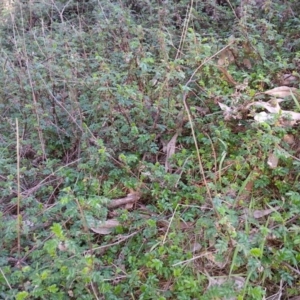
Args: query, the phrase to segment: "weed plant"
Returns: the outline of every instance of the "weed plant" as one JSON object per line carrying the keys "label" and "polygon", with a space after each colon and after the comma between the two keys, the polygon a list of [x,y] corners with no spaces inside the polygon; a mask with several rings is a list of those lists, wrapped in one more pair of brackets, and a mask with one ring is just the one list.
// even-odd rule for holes
{"label": "weed plant", "polygon": [[[263,92],[284,85],[298,92],[300,72],[299,7],[297,0],[286,1],[272,0],[217,1],[211,0],[154,1],[62,0],[21,1],[3,1],[1,6],[0,33],[1,64],[0,81],[1,137],[0,150],[0,299],[201,299],[287,299],[299,295],[300,225],[299,144],[299,125],[295,123],[282,124],[279,118],[259,123],[254,120],[255,112],[246,108],[251,102],[269,100]],[[284,102],[285,109],[296,112],[300,95],[296,92]],[[237,112],[234,119],[221,112],[220,103]]]}

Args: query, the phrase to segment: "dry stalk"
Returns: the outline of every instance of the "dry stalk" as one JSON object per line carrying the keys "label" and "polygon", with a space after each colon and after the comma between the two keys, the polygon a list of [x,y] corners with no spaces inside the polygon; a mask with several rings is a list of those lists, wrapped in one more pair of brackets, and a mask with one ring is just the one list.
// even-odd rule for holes
{"label": "dry stalk", "polygon": [[[41,148],[43,153],[43,159],[47,158],[46,157],[45,144],[43,136],[43,133],[40,124],[40,120],[38,110],[37,96],[35,92],[31,75],[29,68],[30,67],[28,58],[26,45],[24,41],[23,48],[25,59],[26,69],[31,90],[33,103],[33,109],[36,116],[37,124],[37,128],[39,139],[41,144]],[[16,42],[17,38],[17,34],[15,30],[15,26],[13,26],[14,39]],[[14,21],[14,17],[12,11],[11,13],[11,17],[12,21]],[[25,42],[25,34],[23,30],[23,39]],[[16,44],[15,46],[17,50],[18,49],[18,45]],[[22,23],[24,19],[22,15]],[[25,28],[24,24],[23,23],[23,28]]]}
{"label": "dry stalk", "polygon": [[20,207],[21,197],[20,178],[20,153],[19,134],[19,129],[18,120],[16,117],[16,144],[17,164],[17,245],[18,257],[20,260],[21,256],[21,242],[20,238],[21,234],[21,222]]}
{"label": "dry stalk", "polygon": [[231,40],[231,42],[213,55],[204,60],[195,70],[187,82],[184,87],[183,99],[183,103],[188,116],[189,121],[191,128],[193,138],[195,146],[197,152],[197,156],[201,174],[202,175],[204,184],[206,188],[209,199],[211,203],[212,207],[214,207],[214,204],[213,204],[211,192],[207,182],[203,166],[202,160],[199,149],[195,132],[193,124],[193,120],[192,117],[187,101],[187,94],[189,94],[185,91],[187,90],[188,86],[193,80],[193,79],[196,74],[204,65],[215,57],[235,42]]}
{"label": "dry stalk", "polygon": [[183,30],[181,36],[180,41],[176,55],[175,60],[179,58],[181,53],[182,53],[182,48],[187,34],[189,21],[190,21],[191,14],[193,6],[193,0],[191,0],[190,5],[190,7],[188,11],[187,10],[187,15]]}
{"label": "dry stalk", "polygon": [[116,245],[120,244],[125,241],[134,236],[138,234],[141,230],[139,230],[125,236],[121,236],[120,239],[113,243],[97,247],[90,250],[84,252],[84,255],[91,253],[94,251],[99,250],[104,251],[109,248]]}

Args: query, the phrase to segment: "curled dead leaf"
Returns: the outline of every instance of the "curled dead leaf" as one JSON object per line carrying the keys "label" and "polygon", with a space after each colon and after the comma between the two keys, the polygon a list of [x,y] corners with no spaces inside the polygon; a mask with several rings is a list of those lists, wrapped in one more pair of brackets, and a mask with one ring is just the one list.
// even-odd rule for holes
{"label": "curled dead leaf", "polygon": [[257,210],[251,211],[248,209],[244,209],[244,215],[242,215],[242,218],[247,218],[245,217],[250,216],[256,219],[258,219],[271,214],[272,213],[280,209],[280,206],[276,206],[276,207],[268,209],[262,210]]}
{"label": "curled dead leaf", "polygon": [[208,251],[204,253],[204,257],[210,261],[219,268],[222,269],[226,266],[226,262],[227,261],[221,262],[216,259],[216,255],[212,252]]}
{"label": "curled dead leaf", "polygon": [[282,114],[284,118],[285,117],[287,119],[291,119],[293,121],[299,121],[300,119],[300,113],[295,112],[291,111],[288,111],[282,110]]}
{"label": "curled dead leaf", "polygon": [[223,67],[222,66],[218,66],[218,68],[224,76],[225,81],[230,84],[230,85],[235,86],[238,84],[234,79],[230,73]]}
{"label": "curled dead leaf", "polygon": [[254,119],[258,122],[265,122],[269,120],[274,120],[279,114],[280,120],[280,125],[283,126],[291,126],[295,125],[299,120],[300,122],[300,113],[294,112],[295,111],[290,111],[282,110],[279,104],[281,102],[285,100],[281,99],[276,99],[274,98],[268,102],[264,102],[260,101],[251,103],[245,107],[249,109],[252,106],[254,106],[266,109],[269,113],[264,112],[260,112],[254,115]]}
{"label": "curled dead leaf", "polygon": [[68,246],[66,242],[62,241],[60,243],[59,241],[58,248],[60,251],[67,251],[68,250]]}
{"label": "curled dead leaf", "polygon": [[103,222],[99,222],[99,226],[90,228],[93,232],[103,235],[106,235],[111,233],[116,227],[120,225],[119,221],[116,219],[110,219]]}
{"label": "curled dead leaf", "polygon": [[[244,287],[245,283],[245,278],[244,278],[240,276],[231,276],[227,278],[228,277],[221,276],[223,277],[209,277],[209,283],[208,288],[215,286],[219,286],[226,283],[234,281],[233,282],[237,290],[241,290]],[[237,299],[235,298],[227,298],[230,299]]]}
{"label": "curled dead leaf", "polygon": [[259,123],[260,123],[272,120],[274,119],[274,115],[270,114],[268,114],[265,112],[260,112],[256,114],[255,113],[254,120],[257,121]]}
{"label": "curled dead leaf", "polygon": [[222,111],[226,112],[227,113],[232,113],[233,111],[233,109],[226,105],[220,102],[218,103]]}
{"label": "curled dead leaf", "polygon": [[280,113],[281,109],[280,105],[278,104],[282,101],[281,100],[275,99],[273,99],[274,101],[265,102],[261,101],[254,102],[247,105],[246,108],[250,109],[249,108],[252,106],[263,108],[267,110],[268,112],[273,113]]}
{"label": "curled dead leaf", "polygon": [[292,74],[282,74],[282,77],[281,75],[280,80],[281,84],[286,86],[287,85],[292,85],[298,82],[299,82],[299,78],[295,76]]}
{"label": "curled dead leaf", "polygon": [[230,107],[220,102],[218,102],[218,103],[220,107],[223,112],[224,120],[229,121],[235,119],[237,119],[237,116],[235,114],[234,109],[233,109]]}
{"label": "curled dead leaf", "polygon": [[235,62],[235,61],[234,51],[231,49],[226,48],[228,49],[223,50],[221,53],[217,62],[217,65],[220,67],[227,66],[231,63]]}
{"label": "curled dead leaf", "polygon": [[169,160],[171,156],[175,154],[176,145],[178,134],[179,134],[178,131],[177,131],[168,143],[164,149],[165,154],[166,153],[165,170],[167,173],[171,169]]}
{"label": "curled dead leaf", "polygon": [[291,96],[293,92],[294,94],[297,93],[297,89],[296,88],[292,88],[287,86],[280,86],[264,92],[265,94],[276,97],[280,97],[285,98],[283,97]]}
{"label": "curled dead leaf", "polygon": [[109,202],[108,207],[109,208],[116,208],[125,205],[132,204],[136,202],[140,199],[141,196],[139,192],[132,192],[127,195],[127,197],[115,199],[113,199]]}
{"label": "curled dead leaf", "polygon": [[268,157],[267,163],[270,168],[272,169],[276,169],[278,165],[279,159],[277,155],[276,156],[275,152],[271,152]]}
{"label": "curled dead leaf", "polygon": [[246,59],[243,59],[243,64],[246,68],[250,70],[251,68],[252,70],[252,66],[251,62],[248,58],[244,58]]}
{"label": "curled dead leaf", "polygon": [[196,253],[200,251],[202,249],[202,245],[196,242],[195,244],[194,242],[192,249],[192,253]]}
{"label": "curled dead leaf", "polygon": [[283,141],[290,145],[293,145],[295,142],[295,137],[291,134],[285,134],[283,137]]}

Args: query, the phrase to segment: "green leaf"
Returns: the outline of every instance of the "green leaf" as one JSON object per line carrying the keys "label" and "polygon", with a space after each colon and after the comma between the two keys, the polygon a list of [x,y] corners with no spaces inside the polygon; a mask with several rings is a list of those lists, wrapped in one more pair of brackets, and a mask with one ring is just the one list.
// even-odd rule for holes
{"label": "green leaf", "polygon": [[22,300],[26,299],[29,295],[29,293],[25,291],[21,291],[23,292],[19,292],[16,296],[16,300]]}
{"label": "green leaf", "polygon": [[51,226],[51,230],[54,235],[55,233],[55,237],[56,236],[61,240],[65,240],[65,236],[64,236],[61,224],[57,223],[55,223]]}
{"label": "green leaf", "polygon": [[57,293],[59,289],[58,288],[56,285],[57,284],[54,284],[52,285],[48,287],[47,286],[47,290],[51,293]]}
{"label": "green leaf", "polygon": [[262,255],[262,250],[259,248],[253,248],[250,250],[250,254],[255,257],[261,257]]}

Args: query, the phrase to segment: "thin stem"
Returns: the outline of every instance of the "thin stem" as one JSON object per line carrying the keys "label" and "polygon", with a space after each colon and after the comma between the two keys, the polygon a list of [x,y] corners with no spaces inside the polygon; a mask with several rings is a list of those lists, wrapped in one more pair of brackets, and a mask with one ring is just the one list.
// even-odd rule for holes
{"label": "thin stem", "polygon": [[19,127],[18,120],[16,117],[16,142],[17,162],[17,245],[18,257],[20,260],[21,256],[21,244],[20,240],[21,232],[21,223],[20,206],[21,198],[20,179],[20,153],[19,134]]}
{"label": "thin stem", "polygon": [[6,282],[6,283],[10,289],[11,291],[12,289],[12,288],[4,273],[0,267],[0,271],[2,275]]}
{"label": "thin stem", "polygon": [[183,44],[187,34],[188,26],[190,19],[191,14],[193,6],[193,0],[191,0],[190,7],[187,13],[187,18],[186,18],[184,26],[180,40],[179,46],[178,47],[178,51],[177,51],[175,59],[178,59],[182,53]]}
{"label": "thin stem", "polygon": [[187,113],[190,125],[195,146],[197,152],[197,156],[201,174],[202,175],[204,184],[206,188],[209,199],[213,207],[215,206],[213,204],[211,192],[207,182],[203,166],[202,160],[199,149],[195,132],[193,124],[193,121],[187,101],[187,94],[186,89],[187,91],[188,86],[193,80],[193,79],[196,74],[204,65],[215,57],[220,53],[230,46],[230,45],[234,43],[234,41],[231,41],[231,42],[213,55],[204,60],[195,70],[183,88],[184,88],[183,101],[184,106]]}
{"label": "thin stem", "polygon": [[195,132],[193,124],[192,118],[188,105],[186,101],[187,93],[184,93],[183,97],[183,101],[185,109],[187,113],[190,125],[191,125],[191,129],[194,142],[197,154],[198,161],[200,169],[201,175],[202,175],[204,184],[206,188],[209,199],[212,205],[213,205],[212,197],[210,189],[207,182],[203,166],[202,160],[199,149]]}

